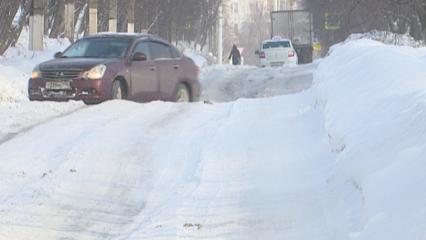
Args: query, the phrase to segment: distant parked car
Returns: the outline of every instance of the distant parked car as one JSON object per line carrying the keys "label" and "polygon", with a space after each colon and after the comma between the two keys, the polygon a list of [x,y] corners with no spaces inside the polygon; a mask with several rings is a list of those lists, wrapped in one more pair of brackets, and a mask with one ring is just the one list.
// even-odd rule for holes
{"label": "distant parked car", "polygon": [[290,39],[284,39],[276,37],[271,40],[267,40],[262,43],[260,51],[256,51],[256,53],[260,59],[260,63],[261,67],[280,67],[284,65],[290,64],[295,65],[298,63],[298,57],[296,52]]}
{"label": "distant parked car", "polygon": [[87,104],[94,104],[113,99],[125,99],[143,102],[158,100],[184,102],[197,101],[200,94],[199,69],[190,58],[184,56],[173,46],[167,42],[151,35],[135,34],[100,34],[80,39],[63,52],[55,53],[55,59],[42,63],[35,68],[29,81],[28,88],[30,100],[42,101],[47,100],[53,101],[82,100]]}

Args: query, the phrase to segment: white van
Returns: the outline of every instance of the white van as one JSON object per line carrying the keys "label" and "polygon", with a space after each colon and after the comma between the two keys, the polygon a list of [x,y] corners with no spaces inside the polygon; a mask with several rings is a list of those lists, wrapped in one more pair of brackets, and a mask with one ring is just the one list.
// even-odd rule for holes
{"label": "white van", "polygon": [[280,67],[286,65],[296,65],[298,62],[298,57],[296,52],[291,41],[292,40],[276,37],[271,40],[267,40],[262,43],[260,51],[256,51],[256,53],[260,59],[260,67]]}

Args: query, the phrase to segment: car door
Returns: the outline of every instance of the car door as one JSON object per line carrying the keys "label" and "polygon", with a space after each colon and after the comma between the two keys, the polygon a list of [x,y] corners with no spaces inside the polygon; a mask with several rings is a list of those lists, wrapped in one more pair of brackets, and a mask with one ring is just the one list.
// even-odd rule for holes
{"label": "car door", "polygon": [[171,51],[171,46],[165,43],[158,41],[152,41],[151,44],[152,54],[155,58],[157,68],[157,72],[159,84],[159,99],[166,100],[173,100],[177,84],[181,74],[182,69],[179,63],[179,59],[174,58]]}
{"label": "car door", "polygon": [[[133,100],[146,102],[154,100],[158,94],[159,89],[159,85],[157,75],[157,69],[156,64],[152,56],[150,49],[149,42],[143,41],[136,44],[132,52],[132,60],[130,69],[131,81],[130,93]],[[146,55],[147,59],[144,61],[134,61],[133,58],[134,54],[139,52]]]}

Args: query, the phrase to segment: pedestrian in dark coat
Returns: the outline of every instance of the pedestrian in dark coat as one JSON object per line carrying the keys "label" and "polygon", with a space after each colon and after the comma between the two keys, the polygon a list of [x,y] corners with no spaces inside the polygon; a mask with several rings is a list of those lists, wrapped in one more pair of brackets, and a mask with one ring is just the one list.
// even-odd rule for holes
{"label": "pedestrian in dark coat", "polygon": [[233,44],[233,47],[230,54],[228,59],[230,60],[232,57],[232,64],[235,65],[240,65],[241,63],[241,56],[240,52],[235,44],[234,46]]}

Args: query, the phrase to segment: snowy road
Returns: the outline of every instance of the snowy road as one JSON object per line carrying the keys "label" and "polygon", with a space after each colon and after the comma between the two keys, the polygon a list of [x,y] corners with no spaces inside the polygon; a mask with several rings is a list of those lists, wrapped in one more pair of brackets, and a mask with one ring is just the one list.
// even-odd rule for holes
{"label": "snowy road", "polygon": [[0,122],[2,123],[0,129],[0,144],[4,142],[41,124],[49,121],[55,118],[62,117],[81,109],[85,107],[84,104],[76,102],[62,103],[57,103],[51,102],[47,103],[37,102],[29,102],[25,101],[23,102],[0,102]]}
{"label": "snowy road", "polygon": [[312,64],[302,65],[296,67],[276,68],[266,68],[260,69],[255,67],[245,66],[238,67],[228,66],[216,66],[208,67],[202,71],[203,93],[202,98],[217,102],[227,102],[234,101],[241,98],[253,98],[277,96],[298,93],[311,87],[313,80],[313,73],[318,64],[317,62]]}
{"label": "snowy road", "polygon": [[[0,173],[0,181],[7,184],[0,186],[1,199],[0,239],[142,239],[168,239],[174,236],[185,237],[240,239],[254,238],[280,239],[284,236],[293,239],[326,239],[327,231],[321,205],[324,195],[322,183],[316,180],[325,176],[325,163],[316,159],[330,160],[325,135],[315,124],[318,115],[313,108],[301,106],[300,97],[282,97],[260,101],[246,100],[220,105],[181,105],[166,103],[155,103],[144,105],[121,102],[113,102],[80,111],[40,126],[1,145],[0,152],[3,159],[14,159],[14,162],[4,162]],[[258,115],[270,115],[266,121],[256,121]],[[304,152],[303,147],[307,144],[313,146],[309,153]],[[286,110],[279,113],[275,111],[277,103]],[[266,130],[271,125],[277,126],[274,131]]]}
{"label": "snowy road", "polygon": [[[304,66],[299,68],[283,69],[230,68],[212,67],[203,74],[204,98],[217,102],[230,102],[219,104],[186,104],[161,103],[140,104],[125,102],[111,102],[88,108],[78,103],[69,103],[60,108],[51,103],[23,103],[15,108],[9,106],[10,122],[16,123],[3,125],[0,153],[2,166],[0,170],[0,214],[0,239],[16,240],[43,239],[168,239],[172,238],[265,239],[327,239],[328,233],[321,203],[325,200],[324,183],[317,180],[325,178],[327,161],[331,159],[326,134],[318,124],[321,120],[310,93],[253,100],[235,100],[241,97],[258,98],[302,91],[311,85],[313,66]],[[259,116],[269,116],[261,121],[257,120]],[[305,145],[313,146],[305,153]]]}
{"label": "snowy road", "polygon": [[[202,72],[201,78],[203,86],[203,92],[202,99],[217,102],[227,102],[234,101],[241,98],[253,98],[277,96],[287,94],[297,93],[307,89],[312,85],[313,73],[318,63],[313,64],[290,68],[281,68],[273,69],[269,68],[261,69],[254,67],[212,66],[205,69]],[[30,102],[26,101],[8,102],[0,102],[0,121],[2,124],[0,127],[0,143],[4,142],[24,131],[55,118],[63,116],[86,107],[80,102],[57,103],[49,102]]]}

